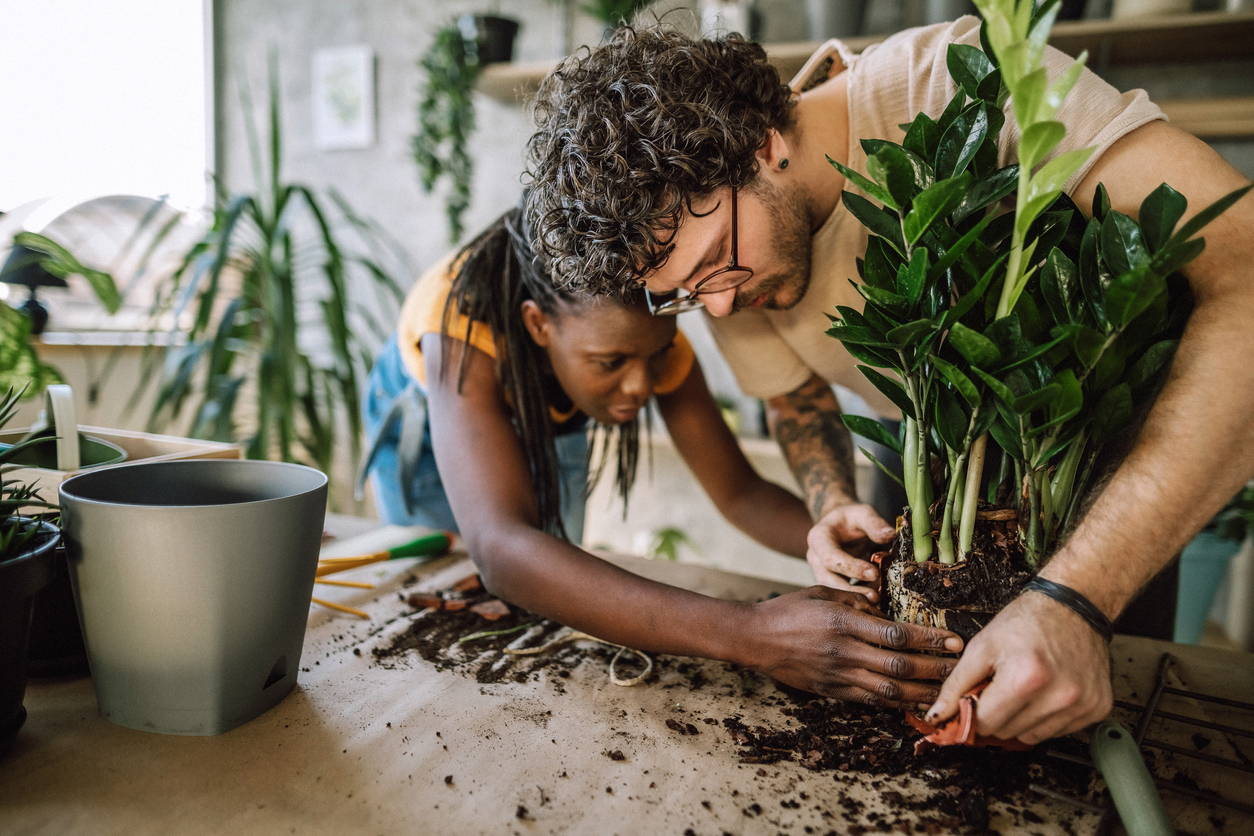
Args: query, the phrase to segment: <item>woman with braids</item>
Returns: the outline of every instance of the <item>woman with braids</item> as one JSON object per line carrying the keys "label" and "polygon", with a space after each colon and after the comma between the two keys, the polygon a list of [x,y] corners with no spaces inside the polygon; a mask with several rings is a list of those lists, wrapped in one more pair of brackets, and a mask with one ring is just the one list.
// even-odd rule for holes
{"label": "woman with braids", "polygon": [[[888,647],[921,646],[940,649],[957,638],[942,631],[884,621],[862,595],[815,586],[758,604],[719,600],[641,578],[580,549],[590,434],[600,461],[615,460],[618,490],[625,502],[636,472],[639,418],[653,397],[676,447],[723,515],[761,544],[786,554],[804,557],[810,517],[799,499],[754,472],[720,414],[689,345],[671,317],[652,316],[638,292],[609,296],[577,295],[557,289],[536,267],[516,208],[419,280],[402,307],[397,336],[375,366],[365,407],[367,425],[374,438],[367,464],[387,521],[459,530],[488,590],[516,605],[604,639],[644,650],[727,660],[754,667],[788,683],[837,696],[882,703],[921,703],[935,694],[936,680],[946,674],[950,661],[898,653]],[[851,682],[842,658],[858,658],[865,666]]]}

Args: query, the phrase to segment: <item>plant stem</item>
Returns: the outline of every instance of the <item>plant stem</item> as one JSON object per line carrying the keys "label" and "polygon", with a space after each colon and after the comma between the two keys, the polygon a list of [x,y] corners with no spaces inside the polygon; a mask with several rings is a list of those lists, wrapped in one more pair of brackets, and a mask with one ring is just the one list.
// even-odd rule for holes
{"label": "plant stem", "polygon": [[907,472],[914,475],[908,479],[908,488],[913,487],[912,495],[908,496],[910,508],[913,546],[916,561],[922,562],[931,558],[933,551],[933,543],[930,535],[929,492],[927,488],[930,477],[926,470],[926,440],[923,436],[919,422],[912,418],[906,417],[906,438],[904,448],[903,464]]}
{"label": "plant stem", "polygon": [[[970,550],[973,539],[974,526],[978,507],[980,482],[981,483],[988,436],[983,433],[970,448],[970,459],[965,476],[965,488],[959,532],[959,558],[965,559]],[[978,414],[978,409],[973,418],[973,424]]]}
{"label": "plant stem", "polygon": [[958,454],[951,465],[951,472],[948,484],[944,511],[940,528],[938,545],[939,561],[944,564],[954,564],[957,560],[954,549],[954,540],[952,526],[955,505],[959,492],[958,485],[964,481],[964,472],[967,455],[968,445],[964,444],[962,453]]}

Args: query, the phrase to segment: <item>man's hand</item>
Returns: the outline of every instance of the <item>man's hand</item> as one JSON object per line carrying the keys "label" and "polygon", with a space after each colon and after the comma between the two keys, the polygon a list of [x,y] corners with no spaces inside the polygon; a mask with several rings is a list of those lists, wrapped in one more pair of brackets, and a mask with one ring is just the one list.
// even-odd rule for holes
{"label": "man's hand", "polygon": [[947,631],[884,620],[862,596],[816,585],[753,605],[744,643],[745,653],[735,660],[794,687],[832,697],[877,705],[917,708],[931,702],[938,694],[939,684],[953,669],[956,660],[901,651],[957,652],[963,647],[961,638]]}
{"label": "man's hand", "polygon": [[854,592],[873,602],[878,602],[878,594],[873,586],[859,586],[856,582],[871,583],[877,580],[879,572],[876,566],[863,558],[876,550],[875,545],[884,545],[891,541],[894,531],[870,505],[854,503],[839,506],[824,514],[808,532],[806,558],[812,570],[816,583],[837,589]]}
{"label": "man's hand", "polygon": [[955,714],[961,697],[985,679],[993,680],[980,696],[976,713],[978,734],[1022,741],[1032,745],[1052,737],[1068,734],[1104,719],[1113,707],[1109,653],[1105,642],[1089,624],[1066,606],[1037,593],[1028,592],[1013,601],[972,639],[926,717],[930,723],[942,722]]}

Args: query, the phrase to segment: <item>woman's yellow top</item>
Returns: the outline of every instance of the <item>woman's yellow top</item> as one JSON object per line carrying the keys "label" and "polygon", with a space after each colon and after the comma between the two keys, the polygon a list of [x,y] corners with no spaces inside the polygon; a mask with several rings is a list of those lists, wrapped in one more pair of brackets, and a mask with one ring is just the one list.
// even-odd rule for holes
{"label": "woman's yellow top", "polygon": [[[421,384],[426,386],[427,376],[420,345],[423,335],[443,333],[444,308],[456,273],[455,255],[450,255],[440,261],[416,281],[404,301],[398,322],[398,340],[401,356],[409,374]],[[666,364],[654,385],[654,393],[664,395],[675,391],[686,380],[694,361],[692,346],[681,331],[677,331],[675,341],[665,360]],[[450,312],[447,335],[462,340],[492,358],[497,358],[497,348],[492,330],[485,323],[478,321],[471,322],[466,315],[455,310]],[[573,413],[562,414],[550,409],[555,422],[561,423],[569,419]],[[469,340],[464,339],[470,324]]]}

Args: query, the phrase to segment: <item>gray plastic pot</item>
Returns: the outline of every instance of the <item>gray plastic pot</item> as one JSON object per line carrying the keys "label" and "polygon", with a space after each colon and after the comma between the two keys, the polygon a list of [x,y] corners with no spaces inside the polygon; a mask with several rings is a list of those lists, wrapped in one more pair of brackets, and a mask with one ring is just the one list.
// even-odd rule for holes
{"label": "gray plastic pot", "polygon": [[319,471],[298,465],[263,461],[207,460],[126,465],[78,475],[59,486],[70,570],[101,715],[115,723],[140,730],[185,735],[215,735],[248,721],[280,701],[296,684],[325,513],[328,479]]}

